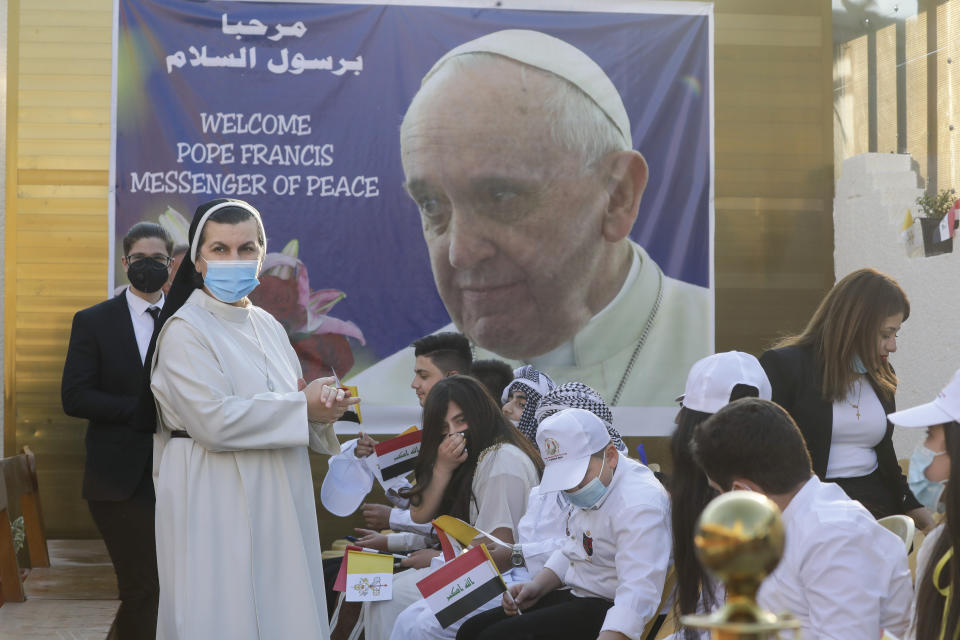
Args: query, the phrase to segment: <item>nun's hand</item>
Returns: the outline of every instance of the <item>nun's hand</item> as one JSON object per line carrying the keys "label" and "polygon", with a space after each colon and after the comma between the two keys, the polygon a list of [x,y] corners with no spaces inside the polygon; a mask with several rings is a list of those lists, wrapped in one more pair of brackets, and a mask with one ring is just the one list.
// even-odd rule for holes
{"label": "nun's hand", "polygon": [[337,387],[333,377],[315,379],[307,385],[303,392],[307,397],[308,419],[313,422],[332,423],[341,417],[348,407],[360,403],[360,398],[351,397],[350,392]]}

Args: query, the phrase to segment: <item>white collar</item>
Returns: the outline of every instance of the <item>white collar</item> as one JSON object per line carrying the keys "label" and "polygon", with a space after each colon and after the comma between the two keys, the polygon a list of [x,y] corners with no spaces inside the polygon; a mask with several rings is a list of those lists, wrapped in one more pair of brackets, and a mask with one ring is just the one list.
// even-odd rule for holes
{"label": "white collar", "polygon": [[148,308],[155,307],[162,308],[165,301],[165,296],[161,291],[161,298],[155,303],[151,303],[133,293],[130,287],[126,287],[125,293],[128,306],[132,309],[135,314],[140,315],[147,312]]}
{"label": "white collar", "polygon": [[785,526],[794,518],[807,512],[809,504],[814,500],[818,487],[822,484],[816,475],[811,475],[811,477],[791,499],[782,513],[783,522]]}

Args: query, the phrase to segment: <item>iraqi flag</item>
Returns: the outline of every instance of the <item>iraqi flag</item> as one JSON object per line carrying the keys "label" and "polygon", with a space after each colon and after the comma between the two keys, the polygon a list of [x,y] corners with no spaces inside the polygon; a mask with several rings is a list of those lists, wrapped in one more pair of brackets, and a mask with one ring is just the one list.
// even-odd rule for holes
{"label": "iraqi flag", "polygon": [[506,591],[506,586],[484,545],[479,545],[448,562],[424,579],[418,582],[417,586],[440,625],[444,628],[467,616],[486,603]]}
{"label": "iraqi flag", "polygon": [[377,462],[383,482],[404,475],[414,470],[420,450],[422,431],[416,430],[380,443],[375,446],[375,450],[377,457]]}

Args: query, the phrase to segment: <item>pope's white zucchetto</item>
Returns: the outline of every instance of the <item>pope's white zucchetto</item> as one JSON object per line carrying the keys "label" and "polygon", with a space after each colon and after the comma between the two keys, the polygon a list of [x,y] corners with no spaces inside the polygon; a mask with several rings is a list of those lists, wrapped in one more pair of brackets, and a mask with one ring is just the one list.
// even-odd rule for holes
{"label": "pope's white zucchetto", "polygon": [[629,118],[619,92],[601,67],[582,51],[567,42],[540,32],[529,30],[510,29],[491,33],[465,43],[449,51],[436,62],[420,83],[422,87],[451,58],[465,54],[482,53],[497,55],[554,74],[579,88],[600,108],[619,131],[627,148],[633,148]]}

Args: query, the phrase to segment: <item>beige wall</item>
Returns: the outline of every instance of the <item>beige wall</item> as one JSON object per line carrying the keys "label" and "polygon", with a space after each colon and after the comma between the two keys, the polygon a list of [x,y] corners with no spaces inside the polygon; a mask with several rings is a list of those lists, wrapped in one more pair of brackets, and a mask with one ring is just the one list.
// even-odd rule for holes
{"label": "beige wall", "polygon": [[[59,380],[73,312],[104,299],[107,281],[109,224],[107,214],[112,0],[9,0],[7,222],[5,241],[5,454],[27,443],[37,452],[46,522],[53,536],[81,536],[95,533],[79,494],[83,454],[83,422],[64,417],[60,407]],[[716,105],[716,241],[717,348],[759,352],[776,334],[800,328],[832,280],[832,225],[833,165],[830,1],[722,0],[716,3],[715,95]],[[314,460],[315,479],[326,470],[325,462]]]}

